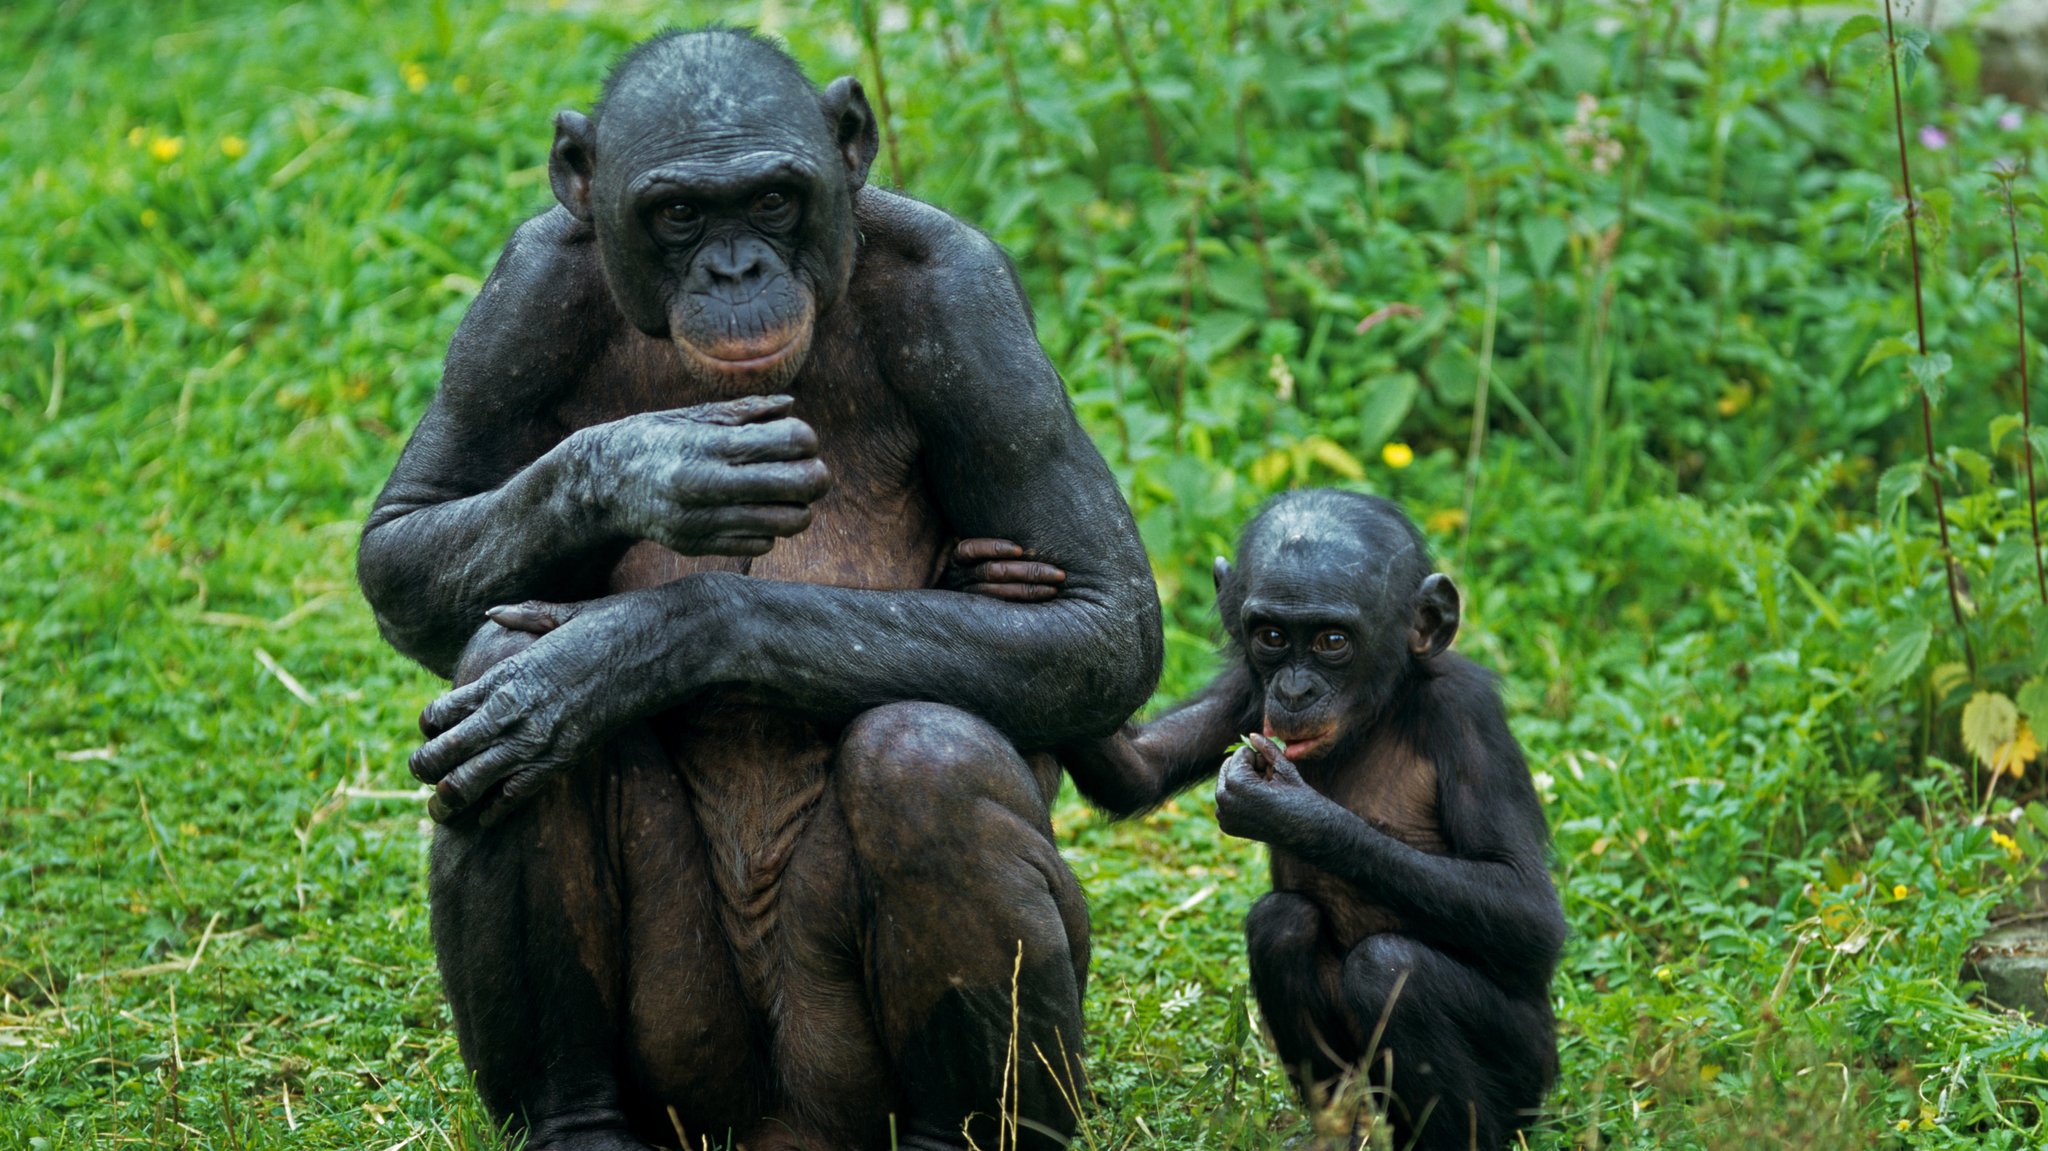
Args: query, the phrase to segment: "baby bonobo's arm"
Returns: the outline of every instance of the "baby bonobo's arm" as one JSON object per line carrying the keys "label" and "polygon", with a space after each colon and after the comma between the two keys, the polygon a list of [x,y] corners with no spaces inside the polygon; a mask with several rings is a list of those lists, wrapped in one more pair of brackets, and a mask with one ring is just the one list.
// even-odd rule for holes
{"label": "baby bonobo's arm", "polygon": [[[1198,782],[1209,780],[1241,731],[1256,730],[1259,718],[1254,686],[1242,663],[1236,661],[1194,697],[1174,706],[1147,725],[1128,721],[1112,736],[1057,747],[1054,753],[1087,799],[1120,819],[1150,810]],[[1008,540],[979,538],[958,541],[941,580],[941,587],[1017,602],[1043,602],[1054,598],[1066,576],[1061,569],[1033,558],[1021,546]]]}

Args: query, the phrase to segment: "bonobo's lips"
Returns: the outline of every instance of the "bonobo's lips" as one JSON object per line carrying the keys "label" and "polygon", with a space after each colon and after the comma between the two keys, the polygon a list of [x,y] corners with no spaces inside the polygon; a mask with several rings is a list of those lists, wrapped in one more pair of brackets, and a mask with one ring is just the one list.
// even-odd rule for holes
{"label": "bonobo's lips", "polygon": [[1301,760],[1313,758],[1322,752],[1335,734],[1334,725],[1304,732],[1277,733],[1272,723],[1266,720],[1262,733],[1267,738],[1282,744],[1283,753],[1290,760]]}
{"label": "bonobo's lips", "polygon": [[770,333],[755,339],[722,340],[707,346],[701,346],[685,341],[685,346],[708,365],[722,371],[744,373],[761,371],[772,367],[789,357],[805,343],[806,331],[800,328],[793,332],[787,330]]}

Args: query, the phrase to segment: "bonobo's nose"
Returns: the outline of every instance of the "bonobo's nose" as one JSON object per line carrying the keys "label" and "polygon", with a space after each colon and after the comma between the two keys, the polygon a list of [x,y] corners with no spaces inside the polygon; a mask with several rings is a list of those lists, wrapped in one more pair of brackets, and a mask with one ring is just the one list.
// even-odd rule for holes
{"label": "bonobo's nose", "polygon": [[1315,679],[1300,669],[1285,669],[1274,682],[1273,687],[1278,700],[1291,709],[1297,709],[1311,701],[1316,693]]}
{"label": "bonobo's nose", "polygon": [[704,267],[715,285],[722,287],[745,286],[759,279],[763,272],[767,254],[758,240],[727,240],[709,245],[704,255]]}

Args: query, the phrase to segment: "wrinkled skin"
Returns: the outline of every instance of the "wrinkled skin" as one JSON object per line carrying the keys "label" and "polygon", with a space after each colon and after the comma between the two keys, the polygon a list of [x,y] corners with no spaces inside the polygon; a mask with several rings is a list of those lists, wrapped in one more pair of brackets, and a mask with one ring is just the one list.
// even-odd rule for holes
{"label": "wrinkled skin", "polygon": [[[358,574],[386,638],[454,685],[424,711],[414,774],[435,786],[431,890],[436,950],[463,1054],[491,1111],[526,1131],[528,1148],[584,1151],[734,1140],[754,1149],[994,1146],[1004,1099],[1020,1120],[1019,1146],[1053,1146],[1074,1127],[1088,939],[1081,893],[1053,843],[1048,810],[1058,765],[1031,751],[1111,732],[1151,691],[1159,666],[1158,604],[1129,513],[1037,343],[1013,270],[991,242],[947,214],[864,184],[877,139],[864,94],[850,77],[819,90],[766,41],[726,30],[658,36],[620,62],[594,115],[559,115],[549,174],[559,207],[521,226],[454,337],[439,391],[370,514]],[[1005,600],[939,582],[955,541],[998,538],[1062,557],[1060,593]],[[1021,1049],[1048,1055],[1005,1072],[1013,1016]]]}
{"label": "wrinkled skin", "polygon": [[[1283,1062],[1312,1104],[1345,1074],[1365,1074],[1394,1129],[1394,1146],[1433,1149],[1500,1148],[1533,1119],[1557,1067],[1548,989],[1565,929],[1545,863],[1547,827],[1521,752],[1507,726],[1491,677],[1448,649],[1460,620],[1457,588],[1430,567],[1420,534],[1392,503],[1349,493],[1305,490],[1278,498],[1244,531],[1237,570],[1217,560],[1218,604],[1231,645],[1229,666],[1199,694],[1146,724],[1127,724],[1116,736],[1064,746],[1058,753],[1084,794],[1120,816],[1149,808],[1191,785],[1213,777],[1219,827],[1270,846],[1274,889],[1256,903],[1245,924],[1253,988]],[[965,589],[1015,600],[1059,591],[1048,553],[999,539],[963,541],[951,564]]]}

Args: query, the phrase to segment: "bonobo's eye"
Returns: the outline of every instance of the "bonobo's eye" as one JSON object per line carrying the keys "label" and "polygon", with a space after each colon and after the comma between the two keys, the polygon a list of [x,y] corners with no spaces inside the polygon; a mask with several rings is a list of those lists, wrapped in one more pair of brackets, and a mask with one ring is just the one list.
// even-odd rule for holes
{"label": "bonobo's eye", "polygon": [[1258,647],[1271,651],[1275,651],[1285,648],[1287,644],[1286,636],[1280,629],[1268,626],[1256,629],[1253,633],[1253,641]]}
{"label": "bonobo's eye", "polygon": [[1329,655],[1340,655],[1349,652],[1350,638],[1344,631],[1330,630],[1318,634],[1311,644],[1311,649],[1318,654]]}
{"label": "bonobo's eye", "polygon": [[761,224],[772,229],[785,229],[795,221],[798,203],[797,196],[780,190],[768,192],[759,197],[753,206],[753,214]]}
{"label": "bonobo's eye", "polygon": [[680,226],[688,226],[696,223],[700,215],[699,210],[693,205],[686,202],[676,202],[661,207],[657,213],[662,220],[668,223]]}

